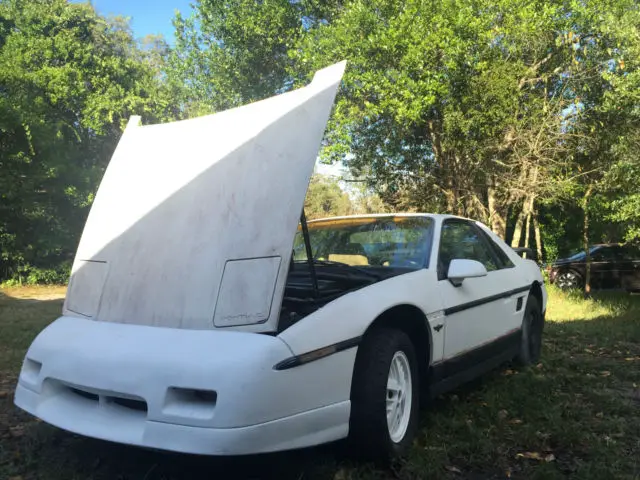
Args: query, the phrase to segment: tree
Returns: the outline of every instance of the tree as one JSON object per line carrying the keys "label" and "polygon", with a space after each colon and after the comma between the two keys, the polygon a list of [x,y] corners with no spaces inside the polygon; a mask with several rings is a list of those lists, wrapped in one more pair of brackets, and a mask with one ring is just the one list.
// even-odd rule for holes
{"label": "tree", "polygon": [[[261,2],[209,0],[196,3],[196,16],[176,22],[181,40],[176,51],[182,70],[174,69],[186,84],[185,104],[206,104],[206,111],[266,97],[309,79],[309,75],[330,63],[347,58],[348,67],[325,140],[322,157],[325,162],[344,161],[356,178],[365,181],[392,208],[447,212],[480,218],[514,245],[529,245],[534,237],[538,251],[543,253],[539,208],[557,202],[573,203],[581,181],[588,178],[587,169],[579,170],[581,150],[594,139],[584,124],[607,98],[595,93],[624,80],[609,66],[634,53],[626,46],[636,35],[638,5],[631,0],[584,2],[525,0],[427,2],[423,0],[392,0],[324,2],[277,0]],[[626,80],[628,96],[633,96],[632,81]]]}
{"label": "tree", "polygon": [[[477,217],[490,223],[500,235],[505,236],[508,209],[523,206],[531,211],[534,198],[546,193],[550,178],[562,167],[565,145],[561,142],[563,121],[562,112],[567,106],[567,87],[563,77],[573,46],[572,42],[560,40],[574,19],[563,2],[471,2],[465,1],[429,3],[418,1],[398,2],[381,0],[374,2],[348,2],[333,23],[318,24],[302,38],[300,47],[290,52],[299,66],[314,69],[337,59],[348,58],[349,66],[328,137],[328,146],[324,153],[327,160],[345,160],[354,171],[365,173],[385,196],[409,192],[415,206]],[[526,210],[521,217],[531,217]]]}
{"label": "tree", "polygon": [[126,122],[131,114],[141,114],[147,123],[171,117],[170,104],[158,79],[159,72],[150,65],[135,43],[128,26],[122,19],[105,20],[87,4],[70,4],[63,0],[3,0],[0,4],[0,172],[0,280],[13,276],[32,267],[49,268],[71,260],[94,192]]}
{"label": "tree", "polygon": [[290,71],[294,64],[289,52],[309,29],[315,25],[331,21],[339,10],[342,0],[266,0],[258,2],[251,0],[199,0],[193,3],[194,10],[188,17],[178,13],[174,20],[176,43],[169,59],[167,73],[169,82],[178,93],[176,100],[180,103],[183,117],[218,111],[265,98],[291,88],[293,79]]}
{"label": "tree", "polygon": [[312,176],[309,186],[305,202],[305,214],[309,220],[326,217],[345,215],[352,214],[354,209],[349,195],[342,190],[336,181],[323,175],[316,174]]}
{"label": "tree", "polygon": [[[576,66],[582,81],[579,106],[582,111],[580,121],[574,128],[583,132],[582,139],[573,146],[573,165],[578,174],[575,182],[581,198],[580,204],[583,212],[583,245],[587,255],[585,294],[590,292],[590,271],[591,217],[594,212],[599,212],[601,217],[607,217],[607,207],[615,209],[609,217],[616,220],[633,222],[635,215],[629,213],[634,210],[636,196],[640,191],[636,182],[625,176],[637,173],[640,169],[636,155],[628,155],[639,137],[638,117],[640,72],[637,56],[640,52],[640,6],[635,2],[617,1],[590,26],[591,37],[588,42],[583,39],[580,45],[584,45],[584,57]],[[631,225],[626,237],[633,238],[635,226]]]}
{"label": "tree", "polygon": [[[363,188],[350,200],[335,182],[313,178],[307,200],[310,216],[390,210],[449,212],[481,219],[512,245],[535,245],[541,257],[544,247],[551,256],[603,237],[635,239],[640,238],[640,191],[635,180],[639,174],[640,34],[640,7],[635,0],[588,2],[557,0],[453,0],[445,2],[382,0],[200,0],[190,16],[176,15],[176,47],[171,49],[161,37],[148,37],[137,45],[124,18],[103,19],[87,4],[69,4],[62,0],[0,0],[0,249],[0,279],[26,266],[46,266],[71,257],[94,191],[127,118],[135,112],[150,122],[209,113],[268,97],[307,81],[315,70],[347,58],[348,66],[320,153],[324,162],[343,161],[350,171],[349,183]],[[579,229],[568,223],[581,215]]]}

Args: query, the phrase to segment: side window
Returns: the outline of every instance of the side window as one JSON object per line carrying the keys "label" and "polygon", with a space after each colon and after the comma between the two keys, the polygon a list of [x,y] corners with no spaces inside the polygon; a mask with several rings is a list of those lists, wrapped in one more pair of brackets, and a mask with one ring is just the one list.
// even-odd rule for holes
{"label": "side window", "polygon": [[616,247],[601,247],[592,253],[591,258],[592,262],[609,262],[616,261],[618,256],[619,249]]}
{"label": "side window", "polygon": [[622,247],[622,259],[625,261],[640,261],[640,248],[634,245],[626,245]]}
{"label": "side window", "polygon": [[469,223],[462,221],[453,221],[449,220],[444,222],[442,227],[438,261],[438,279],[445,279],[451,260],[456,259],[465,259],[476,260],[483,264],[488,271],[493,271],[499,268],[495,257],[488,246],[480,236],[479,230]]}
{"label": "side window", "polygon": [[511,260],[501,247],[483,231],[480,230],[482,236],[485,240],[487,244],[489,244],[498,262],[498,268],[510,268],[515,266]]}

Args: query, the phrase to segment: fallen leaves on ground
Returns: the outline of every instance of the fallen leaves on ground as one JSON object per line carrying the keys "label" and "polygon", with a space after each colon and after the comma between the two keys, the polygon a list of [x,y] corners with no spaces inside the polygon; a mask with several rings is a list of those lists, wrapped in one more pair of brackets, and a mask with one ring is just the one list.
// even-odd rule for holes
{"label": "fallen leaves on ground", "polygon": [[523,458],[541,461],[547,462],[551,462],[555,460],[555,457],[553,453],[549,453],[545,454],[538,452],[521,452],[516,455],[516,458]]}

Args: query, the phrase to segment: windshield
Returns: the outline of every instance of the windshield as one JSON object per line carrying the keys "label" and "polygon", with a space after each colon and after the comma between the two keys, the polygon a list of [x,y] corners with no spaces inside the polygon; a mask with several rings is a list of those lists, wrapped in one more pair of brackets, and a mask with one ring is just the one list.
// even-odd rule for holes
{"label": "windshield", "polygon": [[[431,247],[433,220],[428,217],[359,217],[355,218],[340,219],[309,223],[309,234],[313,257],[317,261],[339,262],[350,266],[367,267],[401,267],[418,269],[428,266],[428,259]],[[294,244],[294,261],[308,261],[302,232],[299,227]]]}
{"label": "windshield", "polygon": [[[575,253],[568,257],[567,256],[567,260],[575,261],[585,259],[586,255],[585,251],[581,251],[576,253]],[[598,246],[594,246],[590,248],[590,255],[591,255],[597,250],[601,247]]]}

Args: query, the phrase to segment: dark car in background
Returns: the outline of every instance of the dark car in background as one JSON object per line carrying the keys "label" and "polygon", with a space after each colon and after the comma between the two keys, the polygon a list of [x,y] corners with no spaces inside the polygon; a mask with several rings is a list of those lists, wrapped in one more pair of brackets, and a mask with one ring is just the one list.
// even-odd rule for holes
{"label": "dark car in background", "polygon": [[[601,244],[590,247],[591,265],[591,286],[595,289],[621,289],[629,291],[640,291],[640,248],[635,245],[607,244]],[[563,259],[558,259],[548,267],[549,277],[549,282],[563,289],[580,288],[584,287],[586,271],[586,252],[582,251]]]}

